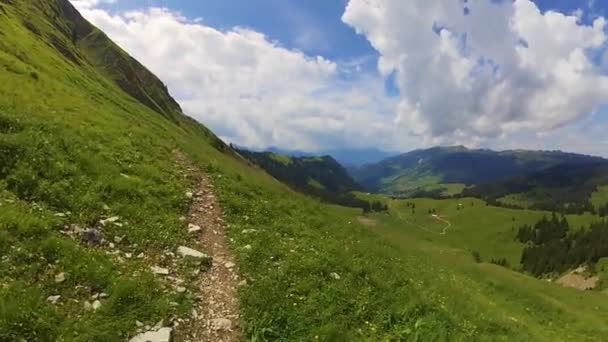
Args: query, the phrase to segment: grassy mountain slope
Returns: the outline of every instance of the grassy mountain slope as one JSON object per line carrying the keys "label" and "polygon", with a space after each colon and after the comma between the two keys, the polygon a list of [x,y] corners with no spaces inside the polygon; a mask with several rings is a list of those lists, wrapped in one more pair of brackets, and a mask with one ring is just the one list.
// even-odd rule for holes
{"label": "grassy mountain slope", "polygon": [[238,150],[238,153],[266,171],[275,178],[295,190],[319,199],[324,202],[356,208],[360,208],[366,211],[381,211],[387,209],[378,202],[365,201],[356,197],[353,192],[362,189],[349,175],[345,169],[331,156],[311,156],[293,157],[272,152],[256,152],[245,150]]}
{"label": "grassy mountain slope", "polygon": [[361,184],[370,190],[393,193],[406,192],[439,184],[480,184],[539,171],[563,163],[584,163],[603,160],[600,158],[553,151],[512,151],[496,152],[488,150],[472,150],[461,147],[438,147],[430,149],[414,151],[373,164],[352,170],[351,174]]}
{"label": "grassy mountain slope", "polygon": [[306,192],[310,192],[325,191],[331,193],[341,193],[353,191],[360,189],[360,186],[350,177],[346,171],[336,160],[329,156],[313,157],[292,157],[270,152],[253,152],[245,150],[240,150],[237,152],[261,167],[274,177],[299,190]]}
{"label": "grassy mountain slope", "polygon": [[[608,335],[605,313],[608,307],[601,294],[576,292],[490,265],[473,263],[464,248],[445,258],[448,244],[403,232],[400,221],[370,227],[358,223],[359,210],[325,205],[288,189],[257,168],[250,167],[205,128],[176,112],[169,117],[128,92],[107,75],[111,68],[87,59],[84,46],[65,39],[60,50],[50,40],[63,35],[56,25],[68,24],[59,7],[67,3],[51,1],[0,0],[0,341],[121,341],[135,333],[137,320],[153,326],[158,320],[187,316],[198,293],[192,282],[193,266],[175,261],[170,254],[177,246],[197,243],[186,235],[186,223],[180,220],[190,203],[184,195],[194,184],[175,161],[174,149],[180,151],[211,175],[241,272],[248,284],[239,289],[244,336],[251,340],[321,340],[325,341],[382,340],[588,340]],[[105,242],[90,247],[69,236],[77,227],[98,229]],[[174,276],[183,279],[188,289],[180,294],[164,278],[151,275],[150,266],[170,267]],[[99,292],[108,294],[98,311],[85,310],[83,303]],[[119,216],[118,224],[99,225],[99,220]],[[162,88],[146,91],[156,103],[171,103],[153,95]],[[51,295],[61,295],[56,305],[45,300]],[[59,272],[66,272],[64,282],[54,281]]]}

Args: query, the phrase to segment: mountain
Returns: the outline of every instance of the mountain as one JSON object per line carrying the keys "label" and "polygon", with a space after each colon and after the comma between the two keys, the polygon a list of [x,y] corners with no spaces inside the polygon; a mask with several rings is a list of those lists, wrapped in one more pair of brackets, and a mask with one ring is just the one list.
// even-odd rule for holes
{"label": "mountain", "polygon": [[487,183],[507,178],[524,175],[564,163],[581,164],[602,161],[602,158],[562,152],[558,151],[528,151],[520,150],[496,152],[491,150],[470,149],[460,146],[438,147],[422,150],[417,150],[384,160],[378,163],[364,166],[350,170],[354,179],[366,188],[372,191],[395,193],[411,192],[421,188],[437,186],[441,184],[458,184],[471,185]]}
{"label": "mountain", "polygon": [[247,159],[263,169],[275,178],[297,191],[319,198],[323,201],[340,205],[378,211],[386,210],[384,206],[378,203],[358,199],[352,192],[361,190],[361,186],[354,181],[343,167],[332,156],[306,156],[296,157],[270,152],[257,152],[240,149],[236,151]]}
{"label": "mountain", "polygon": [[265,170],[271,175],[281,181],[297,189],[307,192],[321,190],[332,193],[340,193],[360,190],[360,186],[351,178],[343,167],[333,158],[329,156],[292,157],[271,152],[253,152],[245,150],[237,150],[241,155],[250,160]]}
{"label": "mountain", "polygon": [[327,155],[332,157],[345,167],[349,168],[361,166],[366,164],[375,163],[395,155],[394,153],[372,148],[360,149],[331,149],[314,152],[308,152],[293,150],[288,150],[272,147],[267,149],[267,151],[290,156],[297,157],[321,155]]}
{"label": "mountain", "polygon": [[572,214],[582,214],[586,212],[595,212],[600,208],[592,203],[594,193],[601,191],[603,187],[608,185],[608,161],[579,164],[565,163],[534,173],[497,182],[478,185],[464,190],[462,195],[481,198],[491,203],[504,206],[526,208],[551,211]]}
{"label": "mountain", "polygon": [[[42,31],[37,24],[26,19],[23,23],[31,32],[43,39],[54,48],[74,65],[79,66],[89,65],[97,69],[104,76],[138,101],[153,110],[172,120],[182,112],[180,106],[169,94],[165,85],[153,74],[137,61],[112,42],[104,33],[96,28],[83,18],[67,0],[56,0],[57,6],[43,4],[39,1],[33,1],[48,17],[54,19],[44,24]],[[47,25],[51,25],[55,30],[52,34]],[[58,17],[64,20],[53,20]]]}

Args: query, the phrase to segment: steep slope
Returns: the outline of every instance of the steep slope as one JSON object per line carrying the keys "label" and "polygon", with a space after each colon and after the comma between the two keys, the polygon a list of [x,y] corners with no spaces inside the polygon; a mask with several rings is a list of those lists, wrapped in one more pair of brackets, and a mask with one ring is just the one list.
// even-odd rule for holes
{"label": "steep slope", "polygon": [[244,150],[238,150],[239,153],[261,167],[274,177],[283,182],[295,188],[305,192],[322,191],[333,193],[341,193],[359,190],[360,186],[350,177],[346,171],[334,158],[328,156],[288,157],[290,156],[269,152],[255,152]]}
{"label": "steep slope", "polygon": [[359,199],[351,192],[361,190],[360,186],[354,181],[343,167],[331,156],[313,156],[293,157],[271,152],[256,152],[240,149],[238,153],[263,169],[275,178],[295,190],[320,199],[325,202],[351,207],[360,208],[366,211],[381,211],[386,209],[380,202],[370,202]]}
{"label": "steep slope", "polygon": [[[176,117],[181,114],[181,108],[169,94],[165,85],[154,75],[110,40],[107,36],[84,19],[67,0],[55,0],[49,1],[33,0],[26,6],[19,7],[23,11],[23,23],[26,28],[53,47],[74,65],[79,66],[90,65],[96,68],[103,75],[116,84],[124,91],[149,108],[175,121]],[[42,10],[46,17],[37,17],[27,16],[34,10]]]}
{"label": "steep slope", "polygon": [[[52,22],[68,22],[58,6],[66,3],[52,1],[0,0],[0,341],[123,341],[160,321],[178,332],[185,326],[211,323],[196,319],[192,310],[210,298],[194,284],[209,265],[178,257],[179,246],[197,248],[198,240],[188,233],[189,207],[204,206],[197,219],[220,206],[222,216],[216,219],[227,229],[227,241],[236,261],[241,281],[238,288],[241,328],[245,340],[269,341],[334,340],[597,340],[608,334],[607,305],[600,293],[578,293],[501,268],[472,262],[469,251],[447,247],[429,238],[412,236],[398,224],[390,228],[400,234],[385,234],[389,227],[358,224],[359,210],[326,205],[290,190],[257,168],[251,167],[205,128],[181,114],[169,120],[110,80],[104,67],[89,62],[83,47],[66,41],[53,45],[52,38],[64,35]],[[218,201],[198,202],[210,193],[192,194],[198,183],[178,160],[176,151],[207,176],[204,190],[212,189]],[[216,235],[213,227],[200,227],[207,238]],[[229,267],[215,259],[215,266]],[[157,104],[164,100],[152,97]]]}
{"label": "steep slope", "polygon": [[608,161],[582,164],[563,164],[528,175],[513,178],[502,181],[480,185],[464,190],[463,195],[477,197],[498,204],[568,213],[582,214],[586,211],[594,212],[598,209],[591,204],[592,194],[597,191],[600,187],[608,185]]}
{"label": "steep slope", "polygon": [[497,152],[489,150],[472,150],[458,146],[456,147],[437,147],[425,150],[417,150],[370,165],[355,169],[351,173],[358,182],[370,190],[395,193],[411,191],[425,186],[441,184],[463,184],[467,185],[487,183],[506,178],[524,175],[541,170],[563,163],[570,163],[575,164],[601,161],[601,158],[554,151],[525,151],[521,150]]}

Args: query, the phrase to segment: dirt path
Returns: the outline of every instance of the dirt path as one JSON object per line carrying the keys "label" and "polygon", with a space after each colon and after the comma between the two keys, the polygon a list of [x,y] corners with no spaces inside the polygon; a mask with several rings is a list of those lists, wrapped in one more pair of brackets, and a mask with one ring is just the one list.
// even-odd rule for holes
{"label": "dirt path", "polygon": [[237,288],[239,278],[236,266],[227,244],[227,239],[221,216],[221,211],[214,193],[213,186],[206,174],[194,166],[180,153],[176,153],[177,162],[188,171],[188,176],[198,179],[198,186],[191,191],[192,195],[192,202],[187,219],[188,223],[201,228],[198,232],[193,232],[193,238],[199,238],[205,252],[213,259],[211,268],[206,272],[200,273],[200,290],[199,301],[195,306],[193,316],[198,316],[195,321],[184,326],[176,331],[175,341],[231,342],[240,340]]}
{"label": "dirt path", "polygon": [[440,234],[441,235],[445,235],[451,226],[451,222],[444,219],[439,216],[435,215],[432,216],[432,217],[441,222],[446,223],[446,225]]}
{"label": "dirt path", "polygon": [[396,212],[399,219],[403,220],[403,221],[411,226],[415,227],[430,233],[438,235],[446,235],[450,227],[451,229],[451,222],[448,221],[443,219],[438,216],[433,216],[435,219],[440,221],[444,223],[446,223],[446,225],[440,233],[432,230],[426,227],[416,223],[410,221],[404,217],[398,209],[395,209],[394,212]]}

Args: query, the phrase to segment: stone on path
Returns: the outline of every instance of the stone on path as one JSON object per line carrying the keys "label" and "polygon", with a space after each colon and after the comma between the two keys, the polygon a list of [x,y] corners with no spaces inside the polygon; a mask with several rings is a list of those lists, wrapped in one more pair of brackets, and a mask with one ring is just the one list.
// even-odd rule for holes
{"label": "stone on path", "polygon": [[165,327],[159,329],[142,333],[130,339],[129,342],[170,342],[172,339],[172,335],[173,331],[172,328]]}
{"label": "stone on path", "polygon": [[203,253],[185,246],[179,246],[177,252],[178,254],[183,257],[191,257],[199,259],[207,259],[211,258],[207,255]]}
{"label": "stone on path", "polygon": [[197,225],[193,224],[189,224],[188,227],[188,233],[193,233],[201,231],[201,227]]}
{"label": "stone on path", "polygon": [[169,275],[169,271],[168,269],[156,266],[153,266],[150,268],[153,273],[159,275]]}
{"label": "stone on path", "polygon": [[209,322],[212,329],[216,331],[230,331],[232,328],[232,323],[229,319],[223,318],[218,318],[214,319],[211,319]]}

